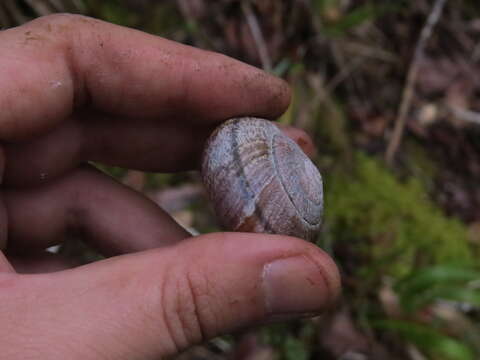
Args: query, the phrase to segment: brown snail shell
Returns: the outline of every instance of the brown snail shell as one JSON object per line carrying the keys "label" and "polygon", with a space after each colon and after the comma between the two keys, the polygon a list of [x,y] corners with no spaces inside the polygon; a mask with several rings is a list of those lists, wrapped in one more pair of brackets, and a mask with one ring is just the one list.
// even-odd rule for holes
{"label": "brown snail shell", "polygon": [[217,216],[225,228],[232,231],[271,233],[294,236],[309,240],[314,240],[320,229],[323,210],[323,188],[321,175],[316,167],[295,142],[287,136],[271,122],[263,119],[248,117],[230,119],[215,130],[208,140],[204,152],[202,162],[202,177]]}

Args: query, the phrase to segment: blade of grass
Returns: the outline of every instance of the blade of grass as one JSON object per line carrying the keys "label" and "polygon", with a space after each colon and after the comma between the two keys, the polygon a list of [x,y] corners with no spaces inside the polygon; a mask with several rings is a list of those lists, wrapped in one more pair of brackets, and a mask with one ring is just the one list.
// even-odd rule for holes
{"label": "blade of grass", "polygon": [[420,349],[430,355],[435,359],[442,360],[475,360],[475,355],[471,348],[464,343],[458,340],[440,333],[431,327],[426,326],[404,321],[395,320],[376,321],[373,326],[380,329],[389,330],[397,334],[403,338],[414,344]]}

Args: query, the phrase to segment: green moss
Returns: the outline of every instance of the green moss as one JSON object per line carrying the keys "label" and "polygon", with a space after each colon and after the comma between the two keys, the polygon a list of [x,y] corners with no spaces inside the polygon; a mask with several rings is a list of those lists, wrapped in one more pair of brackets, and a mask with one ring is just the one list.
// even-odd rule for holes
{"label": "green moss", "polygon": [[383,273],[397,277],[405,275],[415,268],[436,264],[472,264],[471,250],[468,244],[466,227],[456,219],[446,217],[442,212],[429,198],[422,183],[413,177],[402,183],[394,177],[392,173],[375,160],[362,154],[355,154],[355,170],[350,174],[338,171],[331,174],[325,179],[326,187],[326,227],[330,232],[329,236],[337,242],[345,241],[357,251],[359,256],[367,259],[369,271],[379,271],[379,266]]}

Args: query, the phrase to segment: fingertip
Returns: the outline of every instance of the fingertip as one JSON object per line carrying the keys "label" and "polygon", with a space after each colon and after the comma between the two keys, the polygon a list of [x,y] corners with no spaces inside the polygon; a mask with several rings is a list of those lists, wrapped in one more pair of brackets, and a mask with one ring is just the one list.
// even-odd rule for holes
{"label": "fingertip", "polygon": [[282,115],[289,107],[291,100],[291,90],[289,85],[285,80],[269,74],[261,70],[259,70],[262,74],[257,76],[262,80],[259,86],[264,94],[263,113],[259,116],[269,119],[275,119]]}
{"label": "fingertip", "polygon": [[304,130],[290,126],[281,124],[277,124],[283,132],[294,141],[295,141],[308,157],[313,158],[317,154],[317,150],[315,145],[311,137]]}
{"label": "fingertip", "polygon": [[290,84],[285,80],[281,78],[276,77],[278,84],[279,88],[281,88],[281,106],[282,114],[287,110],[291,103],[292,97],[292,90]]}
{"label": "fingertip", "polygon": [[[285,112],[291,102],[291,90],[289,84],[284,80],[266,72],[261,69],[222,54],[194,49],[195,56],[202,71],[189,79],[194,85],[197,79],[201,79],[203,87],[209,90],[208,92],[199,92],[201,103],[198,108],[207,106],[211,117],[216,121],[241,116],[254,116],[273,120]],[[205,96],[209,97],[208,102]]]}
{"label": "fingertip", "polygon": [[326,286],[328,290],[329,298],[327,302],[327,306],[331,306],[334,305],[340,296],[342,287],[341,282],[341,275],[338,267],[330,255],[323,250],[312,244],[314,248],[307,256],[310,260],[318,266],[318,270],[322,272],[322,276],[325,282]]}
{"label": "fingertip", "polygon": [[288,108],[290,106],[292,94],[291,87],[285,80],[272,75],[268,75],[267,85],[269,89],[268,91],[272,97],[270,101],[272,105],[272,116],[267,118],[275,119],[282,115]]}
{"label": "fingertip", "polygon": [[[340,274],[337,266],[329,254],[314,244],[305,241],[301,239],[287,236],[245,233],[220,233],[209,235],[218,253],[222,253],[222,258],[231,263],[244,263],[242,274],[247,273],[247,269],[255,268],[255,263],[263,267],[262,286],[264,290],[267,322],[312,315],[323,313],[334,305],[338,299],[341,291],[341,283]],[[208,242],[204,240],[204,245]]]}
{"label": "fingertip", "polygon": [[[301,307],[305,306],[304,313],[319,313],[335,304],[341,292],[341,278],[339,270],[336,264],[329,254],[314,244],[298,238],[281,235],[246,233],[223,232],[204,235],[190,239],[197,245],[184,243],[178,246],[186,245],[197,257],[202,251],[202,257],[209,253],[222,254],[222,261],[232,264],[244,264],[243,272],[258,266],[262,266],[266,269],[276,263],[296,263],[291,266],[296,271],[286,270],[283,275],[278,276],[280,286],[283,290],[278,292],[287,297],[287,283],[290,282],[291,288],[296,290],[288,292],[294,296],[302,294],[300,301],[309,299],[310,303],[299,303],[297,312],[301,312]],[[312,288],[312,278],[315,284]],[[282,265],[277,268],[287,267]]]}

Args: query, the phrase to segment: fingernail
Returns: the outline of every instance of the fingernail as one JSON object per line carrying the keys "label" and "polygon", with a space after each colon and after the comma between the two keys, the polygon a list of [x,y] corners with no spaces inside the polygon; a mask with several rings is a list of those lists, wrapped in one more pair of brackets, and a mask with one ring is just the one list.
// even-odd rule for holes
{"label": "fingernail", "polygon": [[264,266],[263,278],[266,300],[267,311],[272,315],[276,315],[289,314],[294,315],[318,314],[327,308],[330,304],[336,290],[329,288],[329,279],[330,275],[321,266],[305,256],[299,256],[277,260]]}

